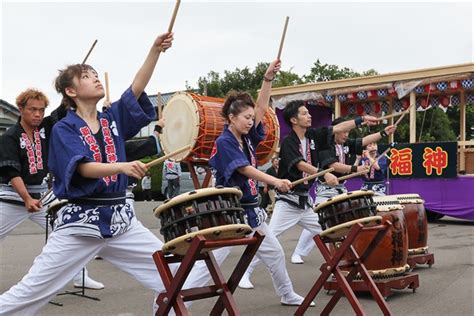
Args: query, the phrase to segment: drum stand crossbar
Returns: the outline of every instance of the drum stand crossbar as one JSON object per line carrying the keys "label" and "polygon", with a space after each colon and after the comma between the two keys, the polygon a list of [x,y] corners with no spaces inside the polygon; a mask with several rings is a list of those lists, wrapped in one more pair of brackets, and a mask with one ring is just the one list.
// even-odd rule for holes
{"label": "drum stand crossbar", "polygon": [[[98,301],[100,301],[100,298],[91,296],[85,294],[85,268],[86,267],[82,268],[82,283],[80,288],[79,286],[79,290],[75,291],[67,291],[60,293],[57,294],[57,296],[68,295],[73,295],[93,300]],[[45,243],[47,243],[49,234],[49,226],[51,219],[51,215],[47,212],[46,219],[45,241]],[[49,301],[48,303],[54,305],[62,307],[64,305],[61,303],[53,301]]]}
{"label": "drum stand crossbar", "polygon": [[[176,315],[189,315],[183,301],[190,301],[220,296],[209,315],[221,315],[225,308],[229,315],[240,315],[234,299],[232,295],[244,273],[253,258],[263,239],[264,235],[256,231],[254,236],[250,238],[225,239],[217,240],[207,240],[204,236],[200,235],[194,237],[185,256],[176,255],[166,256],[161,250],[154,253],[153,257],[159,273],[166,289],[166,292],[162,293],[157,297],[156,302],[159,307],[155,315],[167,315],[173,306]],[[240,245],[247,245],[241,257],[227,282],[224,277],[212,253],[208,252],[201,253],[201,250]],[[187,289],[183,290],[182,287],[194,264],[197,260],[204,260],[209,270],[211,276],[215,284],[208,286]],[[169,267],[170,263],[181,263],[174,277]]]}
{"label": "drum stand crossbar", "polygon": [[[328,278],[333,274],[337,281],[337,290],[320,315],[329,315],[343,294],[345,295],[357,315],[366,315],[351,286],[355,277],[359,273],[363,281],[381,309],[384,315],[392,315],[387,304],[381,294],[365,266],[365,261],[381,241],[392,224],[390,221],[385,221],[383,224],[370,227],[366,227],[359,223],[354,224],[343,240],[341,246],[332,255],[327,245],[337,240],[315,235],[314,240],[322,255],[326,262],[322,264],[320,268],[321,274],[305,298],[303,302],[296,311],[295,315],[303,315],[319,292]],[[361,231],[377,231],[364,252],[360,256],[356,251],[352,244]],[[350,261],[344,260],[344,266],[349,266],[351,269],[346,277],[343,275],[342,271],[339,267],[344,255],[350,258]]]}
{"label": "drum stand crossbar", "polygon": [[433,253],[426,253],[422,254],[419,254],[409,255],[407,259],[407,263],[409,264],[411,269],[415,269],[419,264],[427,264],[431,269],[431,267],[435,262]]}

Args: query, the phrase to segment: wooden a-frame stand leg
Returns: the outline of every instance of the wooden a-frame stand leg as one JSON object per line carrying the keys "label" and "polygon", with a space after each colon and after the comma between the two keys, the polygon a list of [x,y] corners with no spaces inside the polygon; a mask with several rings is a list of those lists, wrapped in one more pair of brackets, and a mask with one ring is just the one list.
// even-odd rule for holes
{"label": "wooden a-frame stand leg", "polygon": [[[339,287],[320,315],[329,315],[343,294],[345,295],[357,315],[365,315],[361,306],[351,287],[351,283],[358,273],[359,273],[366,284],[368,289],[378,304],[384,315],[391,315],[389,308],[366,268],[364,264],[365,261],[383,238],[389,228],[392,224],[387,220],[384,224],[371,227],[365,227],[359,223],[355,224],[343,240],[341,247],[335,253],[331,254],[329,249],[325,244],[334,242],[334,240],[323,237],[319,235],[315,236],[314,240],[326,262],[320,266],[321,274],[305,298],[303,302],[296,311],[294,315],[303,315],[309,307],[310,304],[322,288],[327,279],[333,274],[336,278]],[[362,255],[359,256],[352,244],[359,233],[366,230],[378,231]],[[346,278],[339,267],[344,254],[350,258],[350,263],[345,262],[344,265],[352,268]]]}
{"label": "wooden a-frame stand leg", "polygon": [[[263,240],[264,236],[257,231],[252,238],[246,238],[215,240],[208,240],[203,236],[198,235],[194,237],[187,252],[184,256],[177,255],[165,256],[162,251],[157,251],[152,255],[167,292],[159,294],[156,302],[159,306],[156,316],[167,315],[172,307],[177,315],[189,315],[183,302],[220,296],[209,315],[221,315],[225,308],[229,315],[240,315],[233,297],[233,293],[260,245]],[[204,249],[214,249],[222,247],[235,246],[239,245],[247,245],[247,246],[227,282],[224,277],[212,253],[208,252],[200,253]],[[197,260],[204,260],[214,281],[214,285],[187,289],[182,288],[194,264]],[[174,277],[168,265],[172,263],[180,263],[180,265]]]}

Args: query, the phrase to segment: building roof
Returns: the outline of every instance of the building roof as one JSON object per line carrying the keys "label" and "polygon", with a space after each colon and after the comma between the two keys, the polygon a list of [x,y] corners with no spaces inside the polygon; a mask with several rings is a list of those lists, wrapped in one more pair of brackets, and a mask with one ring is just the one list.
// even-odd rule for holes
{"label": "building roof", "polygon": [[17,107],[13,105],[2,99],[0,99],[0,107],[18,116],[20,115],[20,113]]}
{"label": "building roof", "polygon": [[474,73],[474,63],[466,63],[468,64],[463,64],[439,67],[422,69],[400,72],[361,77],[352,78],[304,84],[299,85],[275,88],[272,88],[271,95],[274,96],[281,96],[290,94],[310,92],[329,90],[335,90],[339,89],[352,88],[356,89],[362,86],[375,86],[371,88],[377,88],[376,85],[405,81],[419,80],[423,79],[441,77],[454,76],[458,75],[468,77]]}

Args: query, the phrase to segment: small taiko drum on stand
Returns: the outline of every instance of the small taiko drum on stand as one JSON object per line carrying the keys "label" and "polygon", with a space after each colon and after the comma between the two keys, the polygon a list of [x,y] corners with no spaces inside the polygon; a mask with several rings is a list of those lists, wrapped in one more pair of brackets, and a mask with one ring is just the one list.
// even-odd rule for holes
{"label": "small taiko drum on stand", "polygon": [[417,193],[412,193],[410,194],[404,194],[392,195],[404,206],[403,210],[408,226],[409,247],[408,252],[408,260],[411,267],[414,268],[418,262],[418,264],[427,264],[431,267],[434,262],[434,255],[429,253],[427,244],[428,238],[428,226],[426,213],[424,205],[424,201]]}
{"label": "small taiko drum on stand", "polygon": [[[199,163],[206,162],[209,160],[215,140],[222,132],[224,127],[225,121],[221,113],[224,99],[204,96],[196,94],[184,92],[178,92],[169,100],[163,111],[163,116],[166,120],[166,124],[160,137],[161,144],[164,152],[167,154],[188,145],[191,145],[191,149],[176,156],[176,160],[182,160]],[[279,139],[279,124],[274,111],[270,107],[263,118],[266,136],[256,149],[257,163],[262,165],[269,161],[278,147]]]}
{"label": "small taiko drum on stand", "polygon": [[181,255],[185,255],[193,238],[198,235],[203,235],[207,240],[220,239],[239,238],[252,232],[251,227],[246,224],[244,217],[244,211],[239,202],[242,195],[241,191],[235,188],[222,188],[206,188],[188,192],[177,196],[159,206],[154,209],[155,216],[159,218],[161,222],[161,227],[160,232],[164,237],[165,243],[162,250],[166,253],[171,253]]}
{"label": "small taiko drum on stand", "polygon": [[326,237],[333,238],[338,238],[344,236],[351,228],[355,223],[361,223],[366,226],[380,223],[381,218],[377,216],[372,200],[373,192],[371,191],[354,191],[352,192],[344,193],[331,198],[315,207],[314,210],[319,215],[319,222],[323,230]]}
{"label": "small taiko drum on stand", "polygon": [[[364,265],[368,272],[374,283],[385,298],[394,293],[391,289],[403,289],[407,287],[414,290],[419,286],[418,274],[407,273],[410,267],[407,263],[408,253],[408,239],[407,226],[403,212],[403,206],[395,199],[385,199],[382,197],[375,196],[370,199],[371,209],[376,210],[377,217],[381,223],[387,227],[384,234],[378,237],[379,232],[369,229],[362,229],[355,237],[351,244],[356,253],[362,254],[369,250],[370,254],[364,261]],[[356,278],[351,284],[351,288],[357,292],[365,292],[370,290],[370,285],[357,273]],[[344,237],[341,241],[335,241],[329,245],[330,252],[334,254],[340,253],[344,241]],[[338,288],[336,280],[332,279],[324,284],[325,289],[330,290],[334,290]],[[350,273],[352,265],[341,265],[341,269],[347,277]],[[351,257],[345,252],[341,258],[347,262],[351,262]],[[376,247],[372,245],[375,239],[379,238]],[[337,226],[332,228],[341,231],[344,229]],[[341,224],[340,227],[348,224]],[[325,233],[324,230],[321,235]]]}

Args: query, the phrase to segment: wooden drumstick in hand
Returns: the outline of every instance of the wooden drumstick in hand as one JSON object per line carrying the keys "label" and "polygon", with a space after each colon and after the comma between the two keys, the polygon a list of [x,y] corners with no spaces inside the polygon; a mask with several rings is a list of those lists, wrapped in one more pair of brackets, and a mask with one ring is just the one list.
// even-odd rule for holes
{"label": "wooden drumstick in hand", "polygon": [[146,164],[147,168],[150,168],[165,161],[166,160],[175,156],[181,153],[190,149],[191,149],[191,145],[187,145],[175,151],[156,159]]}
{"label": "wooden drumstick in hand", "polygon": [[287,16],[285,20],[284,30],[283,31],[280,43],[279,50],[277,56],[277,60],[280,60],[281,55],[285,38],[288,24],[289,20],[289,16]]}
{"label": "wooden drumstick in hand", "polygon": [[[168,33],[171,33],[175,22],[178,11],[180,4],[180,2],[182,1],[178,0],[177,1],[175,5],[173,13],[168,29]],[[166,52],[166,49],[163,49],[163,52]]]}
{"label": "wooden drumstick in hand", "polygon": [[85,64],[88,58],[95,46],[97,42],[97,38],[93,43],[90,49],[84,59],[82,63],[83,64]]}
{"label": "wooden drumstick in hand", "polygon": [[327,173],[334,171],[334,168],[329,168],[311,175],[295,181],[293,182],[292,183],[292,187],[298,185],[307,181],[309,181]]}
{"label": "wooden drumstick in hand", "polygon": [[398,119],[394,125],[397,126],[398,126],[398,125],[404,117],[410,110],[411,108],[414,104],[411,105],[403,112],[401,117]]}

